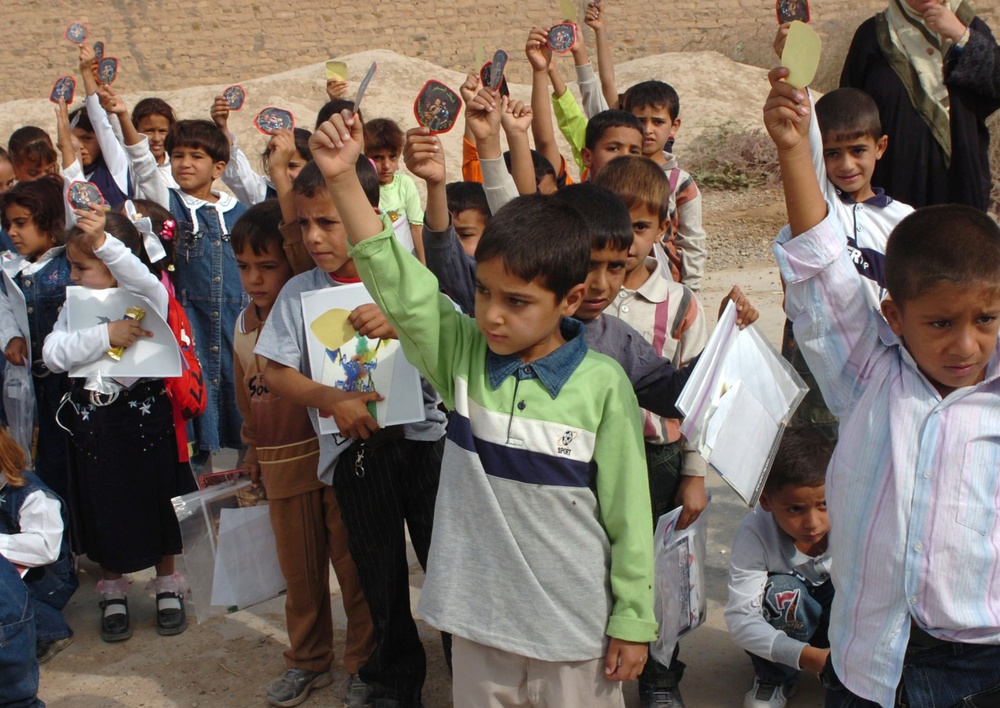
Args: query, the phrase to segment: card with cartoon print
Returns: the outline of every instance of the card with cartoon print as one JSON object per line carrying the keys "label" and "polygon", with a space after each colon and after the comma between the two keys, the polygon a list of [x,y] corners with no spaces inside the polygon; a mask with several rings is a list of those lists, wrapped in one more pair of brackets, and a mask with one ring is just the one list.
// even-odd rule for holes
{"label": "card with cartoon print", "polygon": [[576,26],[572,23],[562,23],[554,26],[548,31],[548,43],[551,49],[556,52],[562,54],[568,53],[576,41],[577,33]]}
{"label": "card with cartoon print", "polygon": [[69,75],[58,78],[54,84],[49,100],[54,103],[58,104],[61,98],[67,106],[72,103],[74,99],[75,87],[75,79]]}
{"label": "card with cartoon print", "polygon": [[118,59],[115,57],[103,57],[97,66],[97,81],[102,84],[109,85],[113,83],[117,77],[118,69]]}
{"label": "card with cartoon print", "polygon": [[105,48],[103,41],[98,41],[94,43],[93,48],[95,55],[95,61],[100,62],[104,58]]}
{"label": "card with cartoon print", "polygon": [[280,129],[294,130],[294,118],[291,112],[280,108],[271,106],[265,108],[258,113],[254,120],[255,125],[259,131],[265,134],[270,134],[274,131]]}
{"label": "card with cartoon print", "polygon": [[97,186],[90,182],[78,180],[72,182],[69,187],[67,194],[67,199],[74,208],[82,210],[90,210],[90,203],[104,204],[105,201],[102,194]]}
{"label": "card with cartoon print", "polygon": [[416,98],[414,106],[414,112],[417,122],[430,130],[431,134],[444,134],[453,128],[461,110],[462,102],[457,93],[439,81],[428,80]]}
{"label": "card with cartoon print", "polygon": [[245,91],[241,85],[234,85],[225,89],[223,94],[228,106],[231,111],[239,111],[243,106],[246,95]]}
{"label": "card with cartoon print", "polygon": [[776,5],[776,11],[779,24],[789,23],[797,20],[808,23],[810,19],[810,9],[808,0],[777,0]]}
{"label": "card with cartoon print", "polygon": [[88,30],[85,24],[79,21],[74,21],[69,24],[66,29],[64,35],[65,39],[74,44],[81,45],[85,42],[88,35]]}

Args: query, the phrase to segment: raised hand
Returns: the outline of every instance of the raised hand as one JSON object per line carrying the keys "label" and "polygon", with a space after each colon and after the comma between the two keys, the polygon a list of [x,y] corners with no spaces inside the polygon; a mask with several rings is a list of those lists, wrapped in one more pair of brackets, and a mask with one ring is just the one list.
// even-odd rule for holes
{"label": "raised hand", "polygon": [[429,134],[429,129],[425,127],[419,127],[407,131],[403,154],[404,163],[409,171],[429,184],[439,184],[444,182],[446,177],[445,159],[439,136]]}
{"label": "raised hand", "polygon": [[334,114],[330,119],[319,126],[310,138],[309,143],[313,158],[328,182],[345,174],[354,172],[356,163],[363,150],[363,126],[360,120],[349,111],[345,110],[338,114]]}

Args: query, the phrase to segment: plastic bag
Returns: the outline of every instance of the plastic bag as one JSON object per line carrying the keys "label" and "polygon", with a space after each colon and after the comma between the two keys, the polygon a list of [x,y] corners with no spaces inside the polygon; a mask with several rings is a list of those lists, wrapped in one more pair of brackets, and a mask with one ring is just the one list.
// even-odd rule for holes
{"label": "plastic bag", "polygon": [[659,638],[650,645],[650,653],[660,664],[669,665],[675,645],[680,638],[703,623],[707,615],[707,599],[705,579],[707,528],[707,514],[711,499],[709,495],[709,505],[693,524],[680,532],[675,529],[680,507],[660,517],[654,536],[655,569],[654,574],[654,613],[659,626]]}
{"label": "plastic bag", "polygon": [[28,365],[20,366],[8,363],[5,371],[3,387],[3,404],[10,432],[15,441],[24,449],[30,458],[34,431],[35,401],[31,371]]}

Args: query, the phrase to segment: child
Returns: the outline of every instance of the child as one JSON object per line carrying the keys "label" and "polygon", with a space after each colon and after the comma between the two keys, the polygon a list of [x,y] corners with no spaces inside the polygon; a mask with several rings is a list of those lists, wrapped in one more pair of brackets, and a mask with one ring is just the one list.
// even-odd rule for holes
{"label": "child", "polygon": [[39,683],[38,661],[36,657],[36,639],[33,603],[16,567],[0,556],[0,629],[0,633],[4,638],[4,646],[0,656],[0,704],[22,706],[26,708],[44,708],[44,703],[37,698]]}
{"label": "child", "polygon": [[262,360],[252,352],[279,292],[294,273],[284,253],[280,229],[281,211],[276,201],[270,200],[251,207],[233,227],[232,242],[244,289],[253,299],[239,319],[235,335],[234,365],[237,379],[237,401],[243,417],[242,437],[248,448],[242,464],[255,484],[262,483],[266,491],[281,565],[288,589],[285,610],[290,647],[285,653],[287,672],[269,688],[268,701],[275,706],[295,705],[305,699],[310,691],[332,682],[333,632],[329,587],[329,564],[332,560],[348,619],[344,667],[354,678],[372,651],[373,633],[371,619],[347,545],[347,536],[334,489],[318,479],[319,443],[306,410],[269,391]]}
{"label": "child", "polygon": [[[364,404],[376,399],[377,393],[349,393],[314,382],[310,377],[301,302],[301,293],[359,281],[354,264],[348,257],[343,221],[314,162],[304,167],[294,185],[295,202],[304,243],[318,267],[291,279],[281,291],[264,326],[254,352],[267,360],[265,375],[271,392],[307,409],[317,435],[320,414],[333,416],[340,433],[319,435],[319,479],[334,486],[345,525],[350,552],[355,563],[374,626],[375,647],[347,691],[359,690],[358,701],[415,708],[419,703],[427,662],[410,608],[409,571],[405,553],[404,521],[420,564],[426,565],[442,453],[445,417],[438,405],[440,399],[424,385],[425,422],[380,429]],[[349,320],[357,331],[372,338],[396,336],[375,305],[364,305],[354,310]],[[378,204],[379,178],[367,159],[353,164],[365,186],[362,204],[374,214]],[[371,695],[364,701],[366,683]]]}
{"label": "child", "polygon": [[[71,500],[65,432],[55,423],[56,411],[70,384],[65,374],[51,371],[43,361],[42,350],[44,339],[52,330],[61,310],[66,286],[72,284],[69,263],[62,245],[64,238],[64,207],[63,188],[58,177],[47,176],[33,181],[20,182],[2,197],[0,220],[12,239],[18,255],[2,265],[24,296],[31,349],[19,328],[10,304],[5,298],[0,309],[0,339],[8,364],[30,367],[33,375],[38,431],[35,473],[62,499]],[[70,501],[71,517],[75,512],[74,504]]]}
{"label": "child", "polygon": [[454,697],[457,705],[508,704],[528,689],[528,673],[541,677],[538,700],[561,705],[621,705],[621,683],[636,677],[657,628],[652,616],[652,557],[637,405],[623,374],[604,357],[586,351],[580,324],[566,319],[582,302],[590,252],[584,222],[572,208],[534,196],[520,198],[494,216],[477,249],[476,321],[457,313],[449,302],[436,296],[436,279],[393,242],[391,224],[359,207],[363,192],[353,172],[363,139],[359,123],[345,111],[313,133],[312,149],[352,243],[363,280],[396,326],[406,354],[443,394],[453,414],[435,524],[434,540],[419,611],[430,624],[455,635]]}
{"label": "child", "polygon": [[609,110],[597,114],[588,121],[585,136],[585,143],[580,155],[586,170],[585,179],[593,179],[604,165],[611,160],[622,155],[641,155],[643,140],[642,125],[635,117],[626,111],[616,110]]}
{"label": "child", "polygon": [[788,428],[783,436],[757,508],[746,515],[734,540],[729,575],[729,597],[724,616],[734,642],[749,654],[755,673],[754,683],[744,700],[744,708],[780,708],[794,692],[800,668],[820,674],[830,653],[827,634],[834,592],[830,576],[830,558],[827,535],[830,527],[825,500],[825,475],[834,445],[817,430]]}
{"label": "child", "polygon": [[17,181],[16,175],[14,169],[10,156],[6,149],[0,146],[0,194],[7,192]]}
{"label": "child", "polygon": [[[99,635],[106,642],[124,641],[132,635],[127,599],[129,579],[123,575],[156,565],[156,576],[149,586],[156,594],[158,635],[176,635],[187,627],[183,596],[187,588],[185,579],[174,569],[174,556],[182,551],[179,526],[170,499],[196,489],[189,469],[179,462],[172,407],[162,379],[142,378],[127,389],[114,379],[97,375],[74,379],[69,397],[60,405],[57,422],[69,432],[73,441],[72,471],[77,501],[78,525],[88,556],[101,566],[102,578],[97,585],[102,613]],[[97,289],[117,287],[146,298],[165,321],[168,317],[169,297],[156,275],[151,272],[142,239],[127,217],[98,210],[77,212],[78,224],[68,233],[66,250],[75,284]],[[63,307],[42,352],[46,363],[54,372],[67,372],[71,367],[100,359],[111,347],[130,347],[139,337],[152,335],[137,320],[123,319],[71,332],[67,330],[67,309]]]}
{"label": "child", "polygon": [[45,175],[59,175],[58,155],[48,134],[43,130],[34,126],[24,126],[14,131],[8,141],[8,155],[17,182],[24,182],[36,180]]}
{"label": "child", "polygon": [[642,122],[643,131],[642,154],[654,160],[670,179],[671,193],[668,210],[669,228],[661,243],[667,250],[674,278],[697,292],[701,286],[707,253],[705,232],[702,226],[702,208],[700,191],[690,175],[679,168],[673,154],[666,149],[667,141],[672,141],[680,128],[679,99],[675,90],[668,84],[658,81],[647,81],[632,86],[625,94],[623,108],[638,117]]}
{"label": "child", "polygon": [[[628,253],[623,286],[604,313],[620,318],[641,333],[659,355],[671,360],[677,368],[689,364],[692,358],[700,354],[708,339],[708,326],[698,299],[687,286],[673,280],[668,268],[651,254],[665,232],[668,222],[667,207],[671,190],[667,177],[651,159],[638,156],[623,156],[610,161],[596,177],[595,184],[608,188],[628,207],[634,239]],[[683,529],[694,522],[707,505],[705,486],[706,462],[681,436],[679,419],[662,417],[645,411],[644,436],[654,527],[660,516],[678,506],[684,507],[676,526]],[[668,667],[655,660],[649,661],[639,680],[642,706],[683,705],[678,688],[685,666],[678,658],[678,643]]]}
{"label": "child", "polygon": [[25,471],[30,461],[5,428],[0,428],[0,555],[23,571],[25,584],[34,607],[36,634],[36,656],[40,664],[47,662],[73,642],[73,633],[61,612],[79,585],[66,536],[66,517],[62,501],[34,475]]}
{"label": "child", "polygon": [[482,184],[478,182],[454,182],[447,185],[447,192],[448,207],[455,229],[463,250],[467,256],[473,257],[480,238],[491,217],[491,213]]}
{"label": "child", "polygon": [[423,262],[425,258],[422,240],[423,214],[419,196],[412,178],[399,172],[399,159],[402,153],[404,138],[402,131],[394,121],[384,118],[377,118],[364,123],[365,155],[374,162],[380,181],[380,191],[379,208],[390,216],[398,236],[405,247]]}
{"label": "child", "polygon": [[1000,691],[1000,596],[988,590],[1000,573],[1000,537],[995,502],[1000,451],[995,432],[1000,426],[1000,344],[997,337],[1000,326],[1000,229],[980,211],[958,206],[931,207],[910,215],[895,228],[886,247],[886,298],[880,315],[871,308],[841,234],[830,221],[808,154],[809,103],[805,93],[783,82],[787,69],[771,70],[772,89],[764,113],[766,128],[777,146],[790,224],[776,241],[775,252],[786,286],[785,308],[806,359],[832,412],[841,417],[840,438],[827,473],[827,499],[833,524],[830,536],[836,597],[830,620],[831,660],[822,673],[828,687],[828,705],[893,706],[899,690],[909,706],[976,704],[975,694]]}
{"label": "child", "polygon": [[169,157],[165,148],[165,139],[171,127],[176,121],[176,116],[171,106],[161,98],[151,97],[140,100],[134,107],[131,116],[131,121],[137,131],[147,137],[149,149],[156,161],[164,181],[169,188],[176,188],[171,171]]}

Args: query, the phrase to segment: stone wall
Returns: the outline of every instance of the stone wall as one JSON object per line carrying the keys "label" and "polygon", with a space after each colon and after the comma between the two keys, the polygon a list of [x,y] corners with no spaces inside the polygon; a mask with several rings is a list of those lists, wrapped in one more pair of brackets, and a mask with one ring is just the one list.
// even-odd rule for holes
{"label": "stone wall", "polygon": [[[0,51],[0,101],[47,96],[56,77],[76,72],[76,49],[61,37],[68,20],[85,19],[90,27],[90,41],[105,40],[108,54],[120,58],[119,88],[126,91],[168,90],[201,84],[246,80],[354,52],[383,47],[460,71],[475,68],[476,57],[502,46],[513,55],[509,71],[513,80],[526,81],[528,72],[521,50],[530,25],[553,24],[576,0],[542,3],[526,0],[462,0],[411,2],[400,0],[295,0],[268,5],[250,0],[178,0],[168,3],[145,0],[94,0],[85,3],[55,0],[2,0],[2,18],[7,28]],[[679,0],[657,3],[646,0],[606,0],[616,61],[673,51],[715,50],[741,62],[767,66],[775,61],[770,46],[775,28],[774,0]],[[821,88],[834,81],[854,28],[865,17],[885,5],[885,0],[812,0],[814,25],[827,41],[827,57],[818,82]],[[983,14],[987,21],[996,20],[999,12],[993,7]]]}

